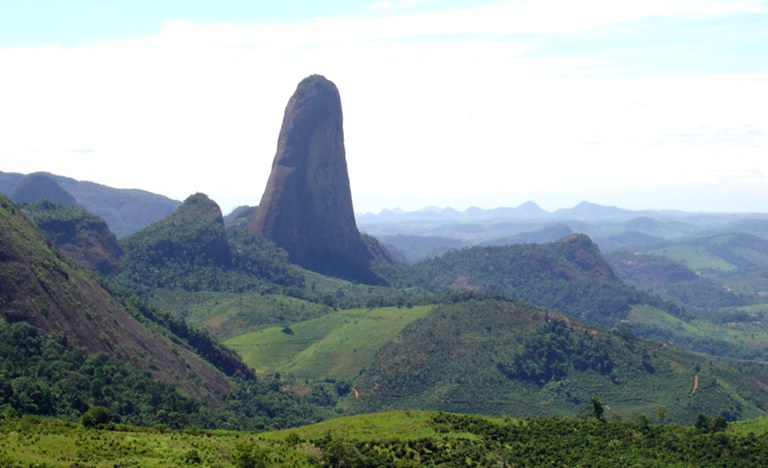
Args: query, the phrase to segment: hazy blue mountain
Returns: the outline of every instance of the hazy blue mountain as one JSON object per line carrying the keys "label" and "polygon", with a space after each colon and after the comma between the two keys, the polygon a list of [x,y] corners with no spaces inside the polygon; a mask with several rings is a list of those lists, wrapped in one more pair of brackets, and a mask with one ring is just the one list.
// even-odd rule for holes
{"label": "hazy blue mountain", "polygon": [[[111,231],[115,233],[118,237],[122,237],[145,227],[169,214],[181,204],[179,201],[143,190],[133,189],[118,189],[92,182],[80,181],[67,177],[52,174],[48,174],[86,210],[103,218],[107,223]],[[24,179],[25,174],[7,173],[0,172],[0,191],[9,197],[17,184]]]}

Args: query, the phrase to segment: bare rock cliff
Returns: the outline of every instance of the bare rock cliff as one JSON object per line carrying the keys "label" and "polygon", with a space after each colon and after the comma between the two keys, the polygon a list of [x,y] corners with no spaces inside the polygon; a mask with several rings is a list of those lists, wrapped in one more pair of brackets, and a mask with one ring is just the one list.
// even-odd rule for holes
{"label": "bare rock cliff", "polygon": [[380,281],[369,269],[373,258],[358,231],[354,217],[344,144],[342,109],[338,89],[332,82],[319,75],[313,75],[301,81],[286,108],[270,176],[259,206],[249,226],[249,230],[269,238],[288,252],[291,261],[314,271],[368,283]]}

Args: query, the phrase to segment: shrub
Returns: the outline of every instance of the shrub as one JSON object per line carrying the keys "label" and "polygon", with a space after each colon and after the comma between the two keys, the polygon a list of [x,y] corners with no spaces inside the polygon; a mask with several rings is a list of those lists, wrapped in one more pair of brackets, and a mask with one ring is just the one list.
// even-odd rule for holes
{"label": "shrub", "polygon": [[92,406],[82,415],[81,422],[84,427],[102,427],[112,422],[114,415],[109,409],[101,406]]}

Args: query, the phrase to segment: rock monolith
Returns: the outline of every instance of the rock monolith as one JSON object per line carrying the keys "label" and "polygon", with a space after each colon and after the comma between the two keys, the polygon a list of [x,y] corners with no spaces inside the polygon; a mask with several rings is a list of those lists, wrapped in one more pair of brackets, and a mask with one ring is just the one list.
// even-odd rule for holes
{"label": "rock monolith", "polygon": [[270,239],[287,251],[292,262],[318,272],[364,282],[378,282],[377,277],[369,270],[373,257],[358,230],[355,221],[345,153],[342,110],[339,92],[334,83],[319,75],[312,75],[301,81],[286,107],[276,151],[267,185],[249,229]]}

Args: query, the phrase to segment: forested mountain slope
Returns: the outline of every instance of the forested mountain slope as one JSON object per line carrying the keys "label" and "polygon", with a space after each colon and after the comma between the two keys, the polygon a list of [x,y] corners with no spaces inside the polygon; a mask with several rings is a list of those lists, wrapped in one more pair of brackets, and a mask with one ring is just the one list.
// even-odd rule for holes
{"label": "forested mountain slope", "polygon": [[63,256],[49,239],[8,199],[0,195],[0,334],[3,338],[0,356],[0,407],[9,407],[18,411],[74,418],[93,405],[105,406],[115,414],[141,424],[160,422],[175,425],[197,424],[242,427],[294,424],[318,418],[312,408],[279,391],[279,385],[255,380],[250,370],[233,354],[203,334],[189,328],[184,322],[113,289]]}
{"label": "forested mountain slope", "polygon": [[[626,285],[618,279],[593,242],[584,234],[574,234],[554,243],[544,244],[523,244],[494,247],[472,247],[454,251],[390,272],[391,280],[402,286],[409,285],[419,285],[437,291],[451,289],[465,289],[477,291],[491,291],[523,300],[544,308],[555,310],[592,323],[608,326],[613,326],[626,319],[633,305],[661,301]],[[676,314],[681,314],[681,310],[672,310]]]}
{"label": "forested mountain slope", "polygon": [[468,296],[467,300],[437,306],[429,315],[406,326],[394,340],[383,346],[370,365],[354,381],[357,397],[348,402],[355,411],[378,411],[386,409],[435,409],[458,412],[531,416],[573,416],[596,395],[622,417],[631,417],[638,412],[653,416],[660,407],[670,420],[691,423],[699,413],[720,414],[728,419],[747,418],[764,414],[768,385],[730,367],[672,347],[639,339],[626,330],[617,333],[589,327],[560,314],[546,311],[519,302]]}

